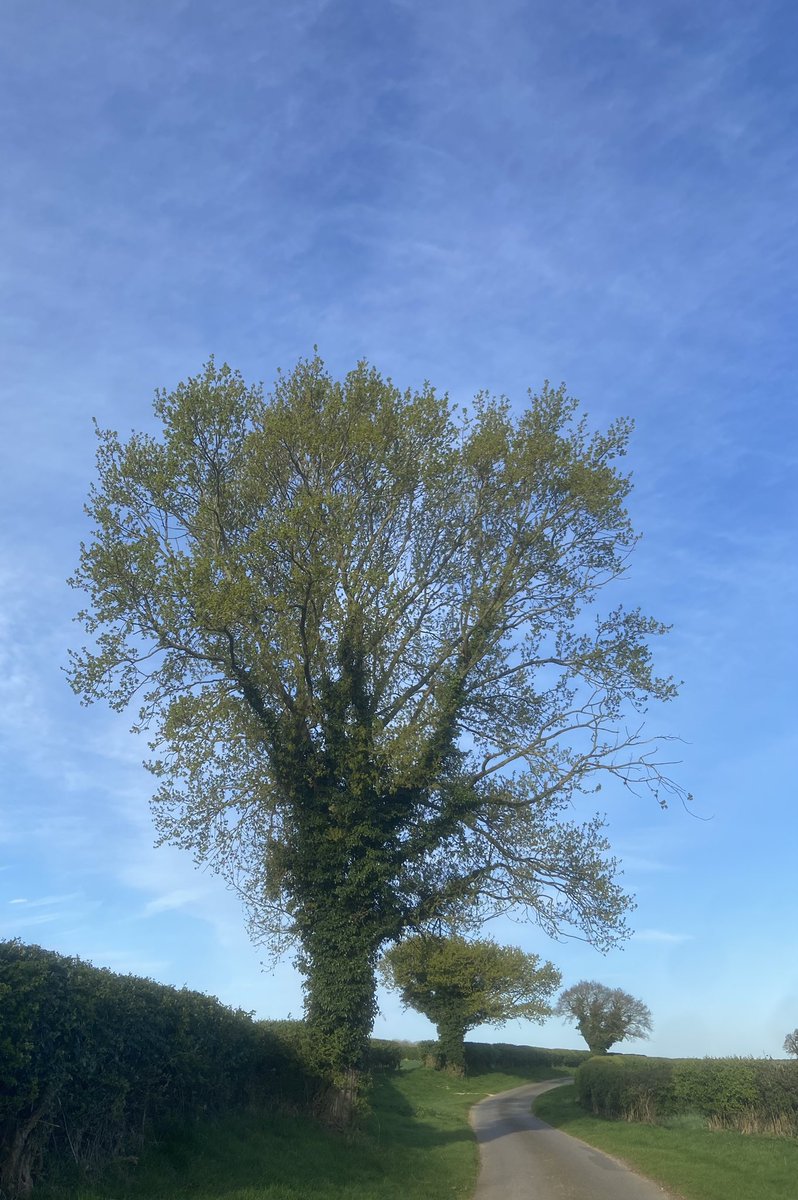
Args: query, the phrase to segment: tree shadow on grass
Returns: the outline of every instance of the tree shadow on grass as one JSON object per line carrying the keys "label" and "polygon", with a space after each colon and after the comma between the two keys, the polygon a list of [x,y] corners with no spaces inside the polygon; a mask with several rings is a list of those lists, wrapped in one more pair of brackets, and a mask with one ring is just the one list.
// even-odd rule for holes
{"label": "tree shadow on grass", "polygon": [[292,1117],[277,1113],[248,1112],[162,1131],[154,1143],[145,1148],[137,1164],[127,1162],[113,1165],[92,1180],[71,1175],[34,1191],[33,1200],[309,1200],[399,1200],[437,1193],[447,1180],[462,1170],[466,1178],[472,1161],[464,1146],[474,1141],[460,1111],[440,1113],[410,1102],[390,1076],[376,1080],[373,1111],[359,1131],[345,1135],[330,1131],[307,1117]]}

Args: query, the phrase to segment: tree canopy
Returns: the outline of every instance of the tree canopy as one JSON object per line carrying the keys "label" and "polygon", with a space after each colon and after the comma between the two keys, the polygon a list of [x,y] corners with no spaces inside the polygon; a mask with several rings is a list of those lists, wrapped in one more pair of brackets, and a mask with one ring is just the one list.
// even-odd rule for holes
{"label": "tree canopy", "polygon": [[798,1028],[797,1028],[786,1035],[783,1045],[785,1052],[791,1055],[798,1057]]}
{"label": "tree canopy", "polygon": [[469,940],[457,935],[446,936],[424,934],[411,937],[389,949],[384,956],[382,966],[385,983],[399,991],[404,1005],[420,1012],[436,1025],[438,1032],[441,1066],[460,1073],[465,1067],[464,1038],[466,1033],[480,1025],[500,1025],[511,1019],[541,1020],[552,1012],[549,1000],[560,984],[560,973],[553,964],[513,946],[503,946],[490,939]]}
{"label": "tree canopy", "polygon": [[91,641],[71,656],[70,683],[86,704],[102,697],[119,711],[138,703],[137,729],[151,730],[154,817],[161,839],[189,849],[241,891],[255,936],[298,939],[308,1015],[337,1070],[357,1064],[374,1016],[375,963],[381,946],[439,919],[480,922],[490,914],[521,910],[551,933],[573,928],[602,948],[623,937],[627,905],[598,815],[574,820],[573,801],[607,779],[663,802],[674,786],[664,773],[660,748],[642,729],[645,705],[674,696],[674,684],[654,674],[649,642],[666,628],[637,609],[594,610],[598,594],[623,573],[636,538],[624,505],[631,484],[617,466],[628,446],[628,421],[591,434],[565,389],[546,386],[515,413],[508,401],[479,395],[470,413],[459,412],[430,386],[403,392],[363,362],[338,383],[317,356],[280,375],[270,395],[212,359],[201,373],[154,399],[158,434],[98,430],[97,475],[86,507],[93,526],[72,582],[89,596],[81,617]]}
{"label": "tree canopy", "polygon": [[612,1045],[630,1038],[647,1038],[652,1030],[652,1019],[650,1011],[644,1003],[619,988],[610,988],[595,981],[582,981],[561,993],[554,1009],[556,1014],[574,1021],[592,1054],[606,1054]]}

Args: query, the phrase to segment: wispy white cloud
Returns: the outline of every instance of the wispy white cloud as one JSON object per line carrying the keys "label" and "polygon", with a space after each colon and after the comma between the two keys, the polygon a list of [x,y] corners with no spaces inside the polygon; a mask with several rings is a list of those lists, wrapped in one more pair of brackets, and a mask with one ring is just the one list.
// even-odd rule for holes
{"label": "wispy white cloud", "polygon": [[198,869],[189,855],[171,846],[164,846],[153,851],[151,831],[146,825],[138,829],[134,847],[127,856],[121,857],[114,870],[114,876],[118,883],[148,897],[138,915],[144,919],[167,913],[183,913],[203,923],[218,947],[234,947],[246,942],[241,901],[224,884],[220,878],[208,870]]}
{"label": "wispy white cloud", "polygon": [[11,899],[8,903],[12,905],[25,905],[27,909],[43,907],[60,906],[69,903],[80,898],[80,893],[76,892],[73,892],[61,895],[48,896],[31,900],[24,898],[17,898]]}
{"label": "wispy white cloud", "polygon": [[51,931],[48,936],[57,937],[67,926],[77,924],[85,929],[96,919],[103,906],[102,901],[83,892],[74,891],[30,900],[19,896],[8,901],[5,909],[0,911],[0,928],[3,936],[16,937],[22,931],[48,925]]}
{"label": "wispy white cloud", "polygon": [[143,910],[142,915],[148,918],[167,911],[173,911],[186,908],[202,898],[202,893],[197,890],[176,889],[155,898],[147,903]]}
{"label": "wispy white cloud", "polygon": [[643,942],[669,944],[678,944],[692,940],[694,935],[690,934],[670,932],[662,930],[652,929],[642,929],[634,932],[633,937],[633,941]]}
{"label": "wispy white cloud", "polygon": [[0,916],[0,930],[4,936],[16,936],[19,930],[31,928],[58,922],[61,918],[61,914],[54,912],[48,913],[39,913],[28,915],[14,916],[13,921]]}

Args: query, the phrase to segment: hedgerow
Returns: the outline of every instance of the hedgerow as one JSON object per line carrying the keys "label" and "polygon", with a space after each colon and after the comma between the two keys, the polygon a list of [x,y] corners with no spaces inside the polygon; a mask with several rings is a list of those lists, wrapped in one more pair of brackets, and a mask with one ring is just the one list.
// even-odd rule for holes
{"label": "hedgerow", "polygon": [[465,1042],[466,1067],[469,1072],[508,1072],[545,1067],[576,1067],[589,1058],[589,1052],[580,1050],[555,1049],[499,1043],[487,1043]]}
{"label": "hedgerow", "polygon": [[416,1043],[407,1042],[393,1039],[381,1039],[371,1038],[368,1053],[368,1065],[371,1071],[385,1071],[394,1072],[399,1070],[404,1059],[418,1060],[420,1056]]}
{"label": "hedgerow", "polygon": [[592,1058],[578,1069],[577,1094],[582,1106],[597,1115],[609,1118],[655,1123],[686,1115],[699,1115],[709,1126],[755,1133],[798,1134],[798,1063],[777,1060],[745,1058],[663,1059],[625,1055]]}
{"label": "hedgerow", "polygon": [[[472,1074],[487,1072],[512,1072],[545,1067],[576,1067],[589,1058],[589,1051],[554,1049],[499,1043],[465,1042],[466,1072]],[[417,1055],[426,1066],[436,1068],[441,1067],[442,1059],[439,1044],[436,1040],[417,1042]]]}
{"label": "hedgerow", "polygon": [[299,1047],[285,1035],[204,994],[160,985],[148,979],[122,975],[18,941],[0,941],[0,1189],[9,1194],[28,1191],[50,1161],[67,1158],[86,1168],[136,1150],[148,1128],[165,1118],[185,1119],[253,1103],[289,1102],[306,1108],[319,1085]]}

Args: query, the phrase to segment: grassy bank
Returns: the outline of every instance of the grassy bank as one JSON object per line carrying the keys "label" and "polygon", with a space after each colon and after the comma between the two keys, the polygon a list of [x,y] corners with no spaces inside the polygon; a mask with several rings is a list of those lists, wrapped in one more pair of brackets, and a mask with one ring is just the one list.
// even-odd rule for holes
{"label": "grassy bank", "polygon": [[676,1119],[666,1127],[607,1120],[587,1114],[577,1104],[572,1085],[544,1094],[535,1104],[535,1113],[550,1124],[625,1162],[634,1169],[688,1200],[791,1200],[798,1195],[798,1140],[708,1131],[696,1120],[688,1118]]}
{"label": "grassy bank", "polygon": [[473,1190],[477,1171],[477,1150],[466,1119],[469,1107],[483,1097],[537,1078],[551,1078],[554,1072],[546,1067],[537,1074],[481,1074],[461,1081],[426,1069],[412,1069],[378,1079],[373,1096],[373,1114],[365,1128],[348,1140],[328,1132],[307,1119],[244,1114],[173,1131],[144,1153],[137,1164],[121,1163],[91,1183],[71,1179],[34,1191],[34,1200],[219,1200],[371,1200],[428,1200],[432,1196],[466,1200]]}

